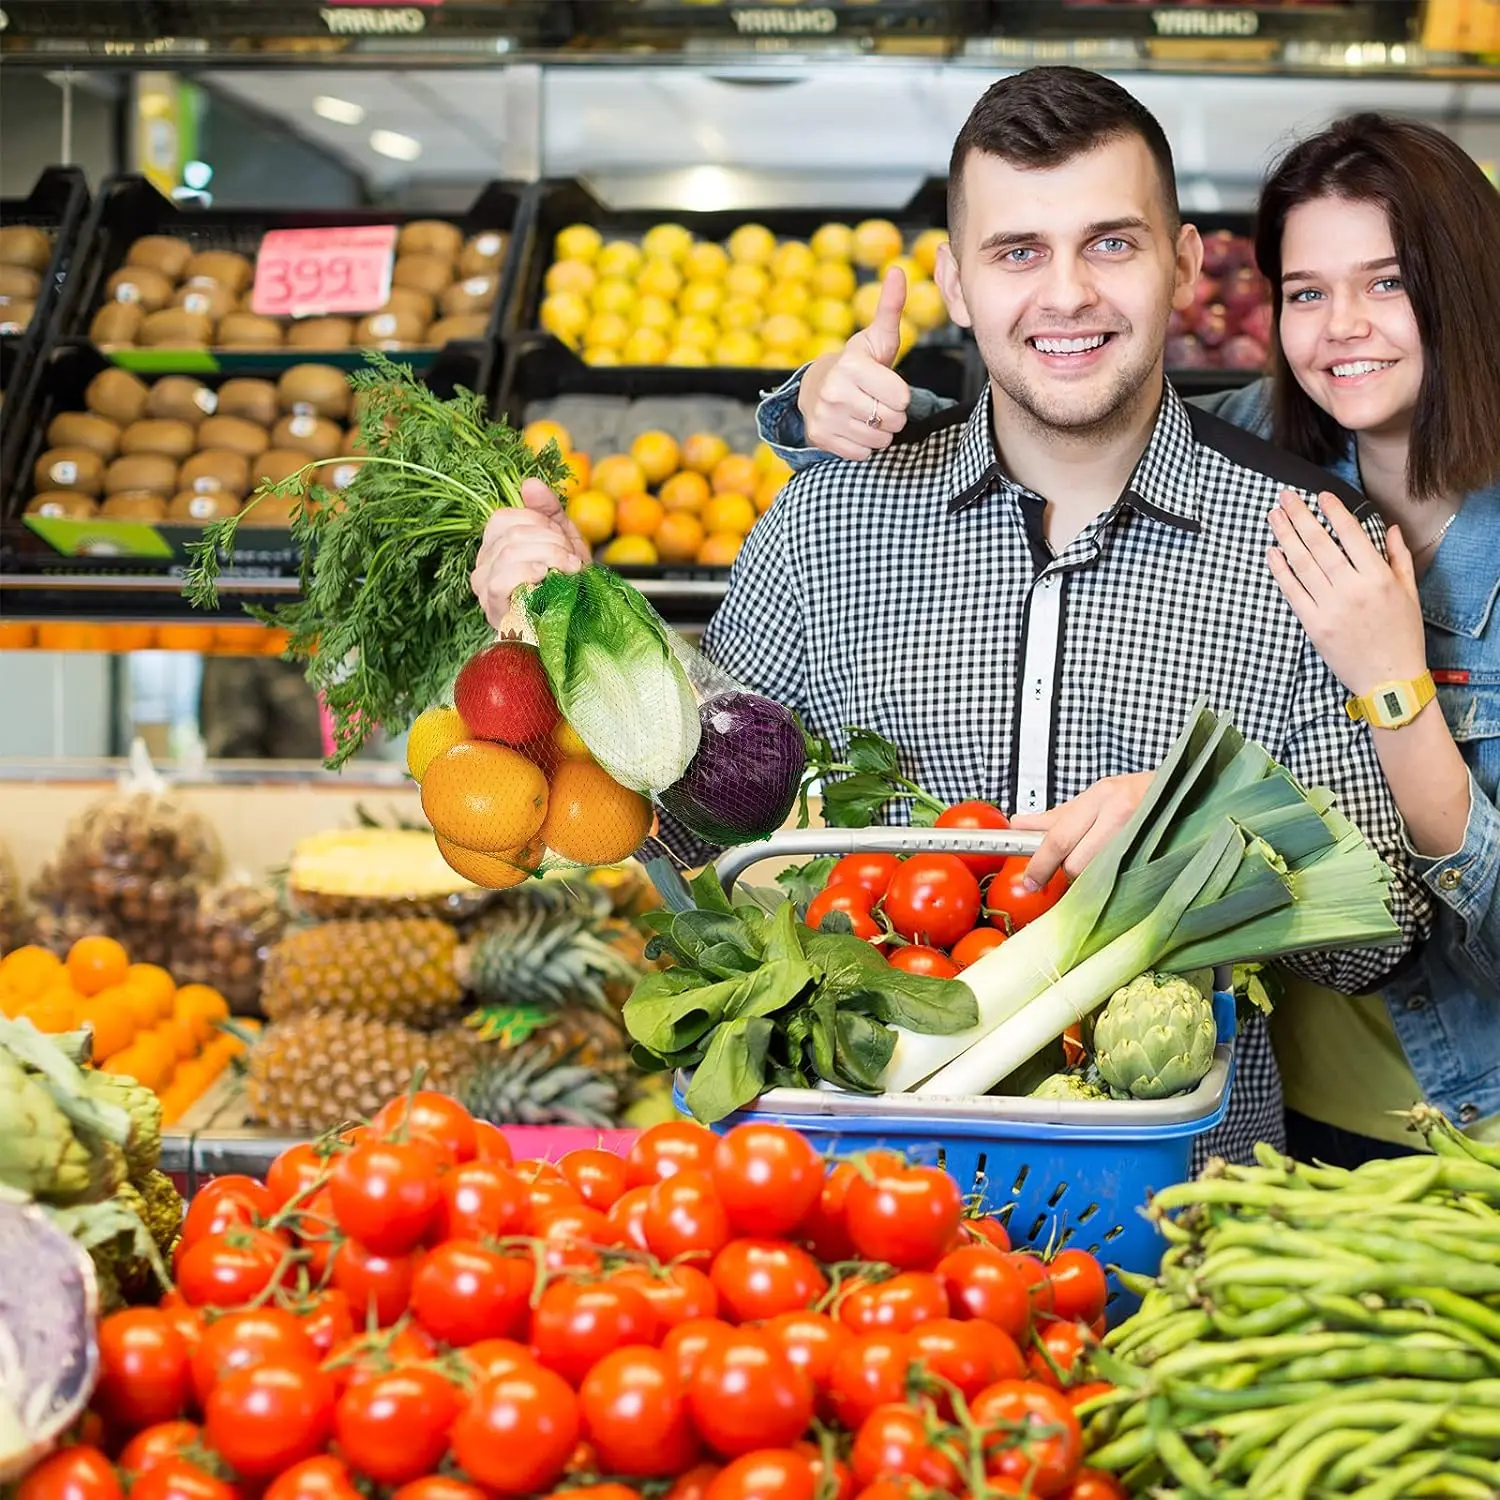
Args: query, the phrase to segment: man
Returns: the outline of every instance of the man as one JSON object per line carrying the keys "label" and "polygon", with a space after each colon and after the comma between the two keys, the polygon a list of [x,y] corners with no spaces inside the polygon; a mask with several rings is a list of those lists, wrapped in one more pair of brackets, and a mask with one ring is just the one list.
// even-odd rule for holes
{"label": "man", "polygon": [[[1037,68],[994,84],[975,107],[955,143],[949,175],[949,238],[935,274],[953,319],[973,331],[990,380],[977,406],[905,425],[906,385],[874,358],[868,409],[844,413],[872,429],[905,426],[898,439],[860,465],[822,464],[799,473],[749,538],[702,645],[729,674],[800,711],[812,732],[839,739],[847,725],[870,727],[902,747],[912,777],[942,799],[989,798],[1048,836],[1029,871],[1039,885],[1060,863],[1074,874],[1128,818],[1157,765],[1201,696],[1307,782],[1324,785],[1399,873],[1392,904],[1409,946],[1426,932],[1430,903],[1403,868],[1399,826],[1366,730],[1348,721],[1342,689],[1312,648],[1265,567],[1266,517],[1282,488],[1340,490],[1332,477],[1181,401],[1163,379],[1169,313],[1191,302],[1203,254],[1197,230],[1180,222],[1170,149],[1156,119],[1112,80],[1075,68]],[[491,619],[500,619],[516,586],[588,556],[543,487],[532,488],[527,510],[493,520],[473,581]],[[1282,1140],[1280,1092],[1263,1026],[1243,1034],[1233,1124],[1213,1148],[1242,1159],[1256,1140]],[[1302,956],[1295,967],[1343,991],[1370,988],[1405,955],[1401,948]],[[875,338],[896,323],[900,274],[889,277]]]}

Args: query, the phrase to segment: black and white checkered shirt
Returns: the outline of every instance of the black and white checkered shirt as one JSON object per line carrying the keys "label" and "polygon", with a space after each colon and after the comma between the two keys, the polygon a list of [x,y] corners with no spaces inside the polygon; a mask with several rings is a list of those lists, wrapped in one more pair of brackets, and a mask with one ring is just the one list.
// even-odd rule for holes
{"label": "black and white checkered shirt", "polygon": [[[985,798],[1012,812],[1038,812],[1075,796],[1103,777],[1155,769],[1200,697],[1263,745],[1304,784],[1325,786],[1397,874],[1392,911],[1411,944],[1427,933],[1430,900],[1402,860],[1398,816],[1377,763],[1368,728],[1348,720],[1344,693],[1284,601],[1266,564],[1267,518],[1281,488],[1334,491],[1368,513],[1362,498],[1322,471],[1203,411],[1187,407],[1168,386],[1147,448],[1121,498],[1054,556],[1043,536],[1044,500],[1005,477],[995,453],[988,392],[972,409],[953,408],[907,429],[889,449],[860,464],[825,462],[798,473],[748,538],[703,644],[706,654],[746,685],[797,710],[810,730],[840,745],[847,726],[873,728],[903,749],[906,773],[942,800]],[[1281,1139],[1279,1085],[1261,1027],[1242,1039],[1239,1085],[1244,1140]],[[1391,948],[1305,955],[1289,962],[1309,977],[1347,993],[1373,989],[1404,955]],[[1380,539],[1380,521],[1370,512],[1365,524]]]}

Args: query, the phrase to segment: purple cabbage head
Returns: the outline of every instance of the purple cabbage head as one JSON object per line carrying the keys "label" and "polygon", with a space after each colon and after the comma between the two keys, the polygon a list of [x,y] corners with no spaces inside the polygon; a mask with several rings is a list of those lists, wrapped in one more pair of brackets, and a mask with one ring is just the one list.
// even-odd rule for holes
{"label": "purple cabbage head", "polygon": [[728,691],[706,700],[700,707],[701,737],[699,747],[681,778],[655,798],[663,809],[701,838],[720,845],[736,845],[769,837],[783,825],[796,801],[806,765],[805,741],[796,717],[782,705],[750,692]]}

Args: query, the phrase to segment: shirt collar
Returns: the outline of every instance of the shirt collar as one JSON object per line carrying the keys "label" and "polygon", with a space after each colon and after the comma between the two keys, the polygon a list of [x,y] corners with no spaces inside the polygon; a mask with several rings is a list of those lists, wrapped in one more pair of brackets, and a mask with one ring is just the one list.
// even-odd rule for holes
{"label": "shirt collar", "polygon": [[1495,544],[1494,519],[1500,512],[1500,483],[1469,495],[1449,529],[1418,589],[1426,623],[1475,639],[1484,634],[1500,593],[1500,576],[1480,559],[1493,559]]}
{"label": "shirt collar", "polygon": [[[1120,499],[1146,518],[1195,534],[1200,529],[1196,463],[1196,442],[1184,404],[1170,385],[1165,383],[1153,433]],[[992,392],[987,384],[965,426],[954,461],[948,507],[950,515],[970,507],[997,488],[1015,488],[1002,469],[993,443]]]}

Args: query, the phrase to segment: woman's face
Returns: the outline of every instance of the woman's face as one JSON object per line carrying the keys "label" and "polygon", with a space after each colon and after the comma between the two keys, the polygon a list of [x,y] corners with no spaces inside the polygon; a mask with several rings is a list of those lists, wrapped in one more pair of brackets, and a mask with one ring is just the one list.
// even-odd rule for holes
{"label": "woman's face", "polygon": [[1422,380],[1423,352],[1386,214],[1378,204],[1323,197],[1299,205],[1288,214],[1283,233],[1280,338],[1290,369],[1306,393],[1348,432],[1403,433],[1409,428]]}

